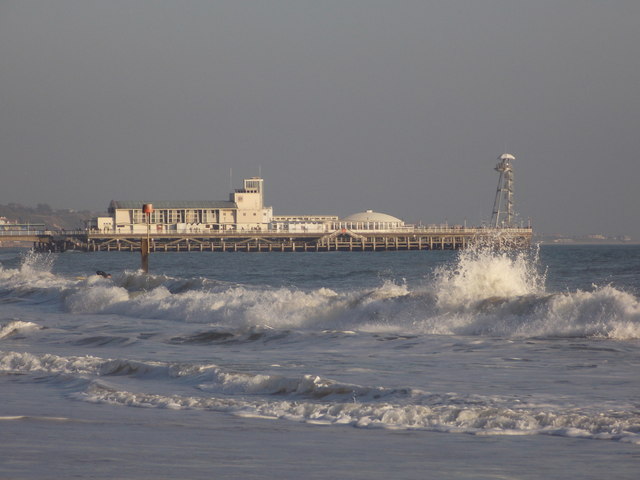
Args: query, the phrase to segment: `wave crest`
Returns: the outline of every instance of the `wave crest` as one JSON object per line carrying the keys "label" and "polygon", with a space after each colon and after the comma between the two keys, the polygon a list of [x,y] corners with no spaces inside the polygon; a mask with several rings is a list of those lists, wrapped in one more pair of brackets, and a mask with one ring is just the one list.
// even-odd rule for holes
{"label": "wave crest", "polygon": [[467,433],[478,435],[544,435],[621,441],[640,444],[640,421],[635,411],[603,411],[588,409],[569,409],[547,405],[542,408],[534,405],[515,408],[509,404],[498,399],[491,399],[455,397],[443,400],[442,396],[412,398],[412,403],[395,403],[372,401],[360,401],[356,397],[350,402],[322,402],[314,399],[278,400],[225,397],[207,397],[134,393],[106,386],[99,382],[93,382],[87,390],[74,396],[80,400],[97,403],[150,408],[191,409],[229,413],[241,416],[282,419],[315,424],[348,425],[360,428],[382,428],[406,430],[426,430],[444,432]]}
{"label": "wave crest", "polygon": [[36,323],[17,320],[13,320],[5,324],[0,325],[0,339],[3,339],[12,336],[26,333],[32,331],[41,329],[42,327]]}

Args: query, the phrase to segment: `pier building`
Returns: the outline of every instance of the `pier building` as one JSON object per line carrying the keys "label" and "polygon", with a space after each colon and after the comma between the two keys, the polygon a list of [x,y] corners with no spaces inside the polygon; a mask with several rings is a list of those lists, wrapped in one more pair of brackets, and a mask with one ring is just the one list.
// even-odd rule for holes
{"label": "pier building", "polygon": [[21,232],[40,231],[45,229],[45,223],[19,223],[16,221],[11,221],[5,217],[0,217],[0,232],[15,232],[19,233]]}
{"label": "pier building", "polygon": [[110,216],[94,218],[90,228],[97,232],[123,234],[143,234],[147,232],[147,219],[141,208],[142,204],[153,204],[153,210],[149,219],[151,232],[165,234],[211,233],[231,231],[268,231],[272,222],[273,212],[272,207],[264,207],[263,179],[255,177],[244,180],[243,188],[234,190],[228,201],[120,201],[112,200],[108,209]]}
{"label": "pier building", "polygon": [[390,215],[369,210],[353,214],[343,218],[335,215],[273,215],[273,208],[264,206],[263,178],[254,177],[244,180],[243,188],[234,190],[228,201],[154,201],[150,200],[126,201],[112,200],[108,208],[109,216],[94,218],[90,224],[90,230],[99,233],[132,234],[147,234],[147,218],[140,207],[144,204],[153,204],[153,211],[149,217],[149,226],[152,234],[176,234],[238,232],[324,233],[342,230],[372,232],[399,232],[412,230],[414,225],[407,225],[400,219]]}
{"label": "pier building", "polygon": [[371,231],[384,232],[397,232],[410,231],[414,229],[414,225],[407,225],[400,219],[387,214],[367,210],[364,212],[356,213],[343,218],[333,224],[333,230],[347,230],[357,232],[367,232]]}

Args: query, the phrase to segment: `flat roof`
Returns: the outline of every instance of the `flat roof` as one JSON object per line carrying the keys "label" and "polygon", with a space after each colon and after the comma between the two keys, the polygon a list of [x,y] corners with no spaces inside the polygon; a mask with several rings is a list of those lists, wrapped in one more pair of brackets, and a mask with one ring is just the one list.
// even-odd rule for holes
{"label": "flat roof", "polygon": [[120,201],[112,200],[109,206],[109,209],[142,209],[143,204],[152,204],[154,209],[210,209],[233,208],[237,208],[236,202],[226,201]]}

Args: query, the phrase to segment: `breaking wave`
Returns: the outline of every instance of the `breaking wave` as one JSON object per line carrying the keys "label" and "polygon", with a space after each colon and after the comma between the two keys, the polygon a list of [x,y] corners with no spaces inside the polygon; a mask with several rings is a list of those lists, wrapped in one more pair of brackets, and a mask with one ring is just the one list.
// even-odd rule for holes
{"label": "breaking wave", "polygon": [[[244,332],[254,327],[280,330],[323,330],[451,335],[483,335],[520,338],[535,337],[598,337],[624,340],[640,338],[640,305],[635,295],[610,285],[565,292],[546,292],[545,273],[541,268],[537,250],[501,252],[486,248],[461,250],[454,262],[439,267],[421,283],[410,286],[401,280],[381,280],[379,287],[348,290],[324,287],[309,289],[232,284],[201,278],[178,278],[124,271],[109,280],[95,275],[69,278],[51,273],[51,257],[33,254],[25,257],[19,269],[0,269],[0,302],[28,302],[35,305],[56,303],[61,310],[74,314],[105,314],[206,325],[212,327],[190,337],[176,337],[176,342],[209,343],[217,341],[217,331]],[[256,337],[244,337],[249,342]]]}
{"label": "breaking wave", "polygon": [[531,337],[599,337],[626,340],[640,337],[640,304],[637,297],[608,285],[603,287],[594,286],[592,290],[548,294],[545,290],[546,272],[540,271],[538,249],[504,252],[500,252],[487,248],[472,248],[459,253],[458,260],[453,266],[441,267],[435,271],[436,306],[435,315],[421,321],[425,333],[440,333],[474,335],[489,335],[524,338]]}
{"label": "breaking wave", "polygon": [[[640,417],[635,406],[609,408],[605,405],[561,406],[531,397],[526,400],[515,400],[511,397],[430,393],[410,388],[393,388],[347,384],[312,375],[289,376],[227,371],[215,365],[145,362],[122,359],[103,359],[96,357],[64,357],[0,351],[0,371],[25,374],[50,375],[51,380],[65,385],[71,398],[87,402],[160,409],[193,409],[245,416],[321,424],[349,425],[361,428],[416,429],[484,435],[526,435],[541,434],[583,438],[614,440],[640,444]],[[118,386],[119,377],[132,377],[143,382],[136,383],[136,388],[153,390],[156,380],[179,382],[181,387],[188,386],[192,393],[173,394],[133,391]]]}
{"label": "breaking wave", "polygon": [[322,403],[294,400],[255,400],[245,399],[135,393],[115,389],[94,381],[86,391],[75,395],[75,398],[90,402],[149,408],[192,409],[229,413],[241,416],[268,418],[327,425],[349,425],[361,428],[382,428],[406,430],[423,430],[481,435],[533,435],[537,434],[605,440],[616,440],[640,445],[640,418],[632,411],[615,411],[594,413],[588,409],[555,409],[551,407],[521,406],[515,408],[511,405],[498,403],[495,399],[479,399],[451,398],[453,403],[442,403],[442,396],[436,396],[436,404],[421,404],[406,404],[383,402],[361,402],[354,396],[353,402],[333,403]]}
{"label": "breaking wave", "polygon": [[493,299],[505,299],[544,294],[545,274],[538,271],[539,259],[539,249],[497,251],[488,247],[478,246],[459,251],[457,260],[454,264],[438,267],[433,274],[438,306],[444,310],[452,310],[477,309],[478,303]]}
{"label": "breaking wave", "polygon": [[42,328],[41,326],[35,323],[16,320],[9,322],[5,324],[0,324],[0,339],[4,339],[13,336],[19,335],[23,335],[29,332],[38,330]]}

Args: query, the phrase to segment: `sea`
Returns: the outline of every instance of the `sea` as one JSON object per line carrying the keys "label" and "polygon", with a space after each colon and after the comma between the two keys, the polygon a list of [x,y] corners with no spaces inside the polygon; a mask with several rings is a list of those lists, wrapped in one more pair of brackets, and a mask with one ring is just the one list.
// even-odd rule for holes
{"label": "sea", "polygon": [[148,274],[141,272],[139,253],[111,252],[41,254],[25,249],[0,249],[0,479],[120,478],[141,479],[638,479],[640,462],[640,245],[543,245],[524,250],[502,251],[480,246],[461,251],[282,253],[151,253]]}

